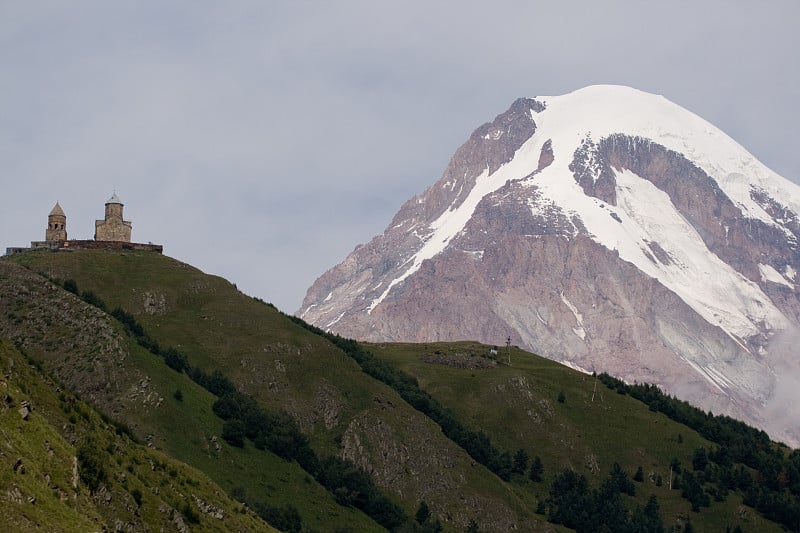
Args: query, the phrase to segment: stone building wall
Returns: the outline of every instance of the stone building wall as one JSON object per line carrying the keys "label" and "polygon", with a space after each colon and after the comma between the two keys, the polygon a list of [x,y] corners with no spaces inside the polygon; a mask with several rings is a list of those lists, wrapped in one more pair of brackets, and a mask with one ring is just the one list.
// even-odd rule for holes
{"label": "stone building wall", "polygon": [[112,241],[88,240],[70,240],[61,244],[57,251],[82,250],[111,250],[134,251],[151,251],[159,253],[163,253],[163,245]]}
{"label": "stone building wall", "polygon": [[67,252],[75,250],[108,250],[131,251],[145,251],[150,252],[163,253],[163,245],[138,243],[111,241],[83,240],[69,240],[65,241],[37,241],[31,242],[31,247],[6,247],[6,255],[11,255],[36,251]]}
{"label": "stone building wall", "polygon": [[96,220],[95,227],[95,240],[104,241],[131,242],[131,222],[123,220],[123,205],[119,200],[115,193],[110,200],[105,205],[105,216],[104,220]]}
{"label": "stone building wall", "polygon": [[131,221],[124,221],[120,218],[113,218],[104,220],[96,220],[95,239],[98,241],[111,241],[130,242],[131,238]]}

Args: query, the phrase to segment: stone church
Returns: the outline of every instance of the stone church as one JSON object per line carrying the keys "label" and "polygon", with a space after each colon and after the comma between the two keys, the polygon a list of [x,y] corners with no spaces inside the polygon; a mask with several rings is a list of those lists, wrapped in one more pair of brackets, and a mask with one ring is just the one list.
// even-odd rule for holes
{"label": "stone church", "polygon": [[65,251],[77,249],[106,249],[137,250],[163,252],[163,246],[150,243],[131,243],[132,222],[124,220],[123,213],[124,205],[115,192],[105,204],[105,219],[95,221],[95,229],[94,240],[68,240],[67,233],[67,217],[58,201],[48,215],[48,221],[44,241],[32,241],[30,247],[14,247],[5,249],[7,255],[35,250],[48,249],[54,251]]}
{"label": "stone church", "polygon": [[115,192],[110,199],[105,204],[105,219],[95,221],[95,232],[94,239],[97,241],[106,241],[131,242],[131,236],[132,222],[123,220],[123,204]]}

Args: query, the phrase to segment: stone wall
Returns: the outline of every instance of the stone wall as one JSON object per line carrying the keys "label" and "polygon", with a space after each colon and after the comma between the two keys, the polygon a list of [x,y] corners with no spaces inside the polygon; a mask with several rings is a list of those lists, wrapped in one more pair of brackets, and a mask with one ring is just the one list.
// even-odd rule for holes
{"label": "stone wall", "polygon": [[130,242],[131,238],[131,222],[122,220],[121,218],[114,217],[103,220],[96,220],[95,239],[98,241],[109,241]]}
{"label": "stone wall", "polygon": [[31,247],[6,247],[6,255],[11,255],[39,250],[64,251],[92,249],[97,250],[99,249],[129,251],[151,251],[159,253],[163,253],[163,245],[112,241],[80,240],[71,240],[67,241],[37,241],[31,242]]}
{"label": "stone wall", "polygon": [[115,241],[85,240],[71,240],[65,241],[59,250],[92,249],[103,249],[135,251],[153,251],[159,253],[163,253],[163,245],[138,243]]}

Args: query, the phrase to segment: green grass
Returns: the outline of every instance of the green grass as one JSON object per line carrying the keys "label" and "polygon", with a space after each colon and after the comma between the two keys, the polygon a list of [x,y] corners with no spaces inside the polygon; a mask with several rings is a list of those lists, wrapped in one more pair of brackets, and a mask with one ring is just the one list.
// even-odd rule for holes
{"label": "green grass", "polygon": [[[411,515],[424,495],[439,483],[457,483],[459,490],[473,499],[467,507],[439,492],[428,497],[434,511],[465,524],[469,517],[503,512],[502,520],[514,520],[513,513],[526,514],[524,507],[497,479],[490,476],[477,487],[462,479],[470,458],[439,435],[438,428],[405,404],[387,387],[364,375],[356,364],[327,341],[300,328],[270,306],[237,292],[229,283],[157,254],[122,254],[102,252],[60,254],[31,254],[21,258],[32,271],[76,281],[80,291],[93,291],[110,309],[119,306],[131,313],[162,346],[174,346],[187,355],[191,363],[209,372],[219,368],[243,391],[251,394],[268,408],[284,409],[293,415],[319,455],[342,454],[341,445],[352,447],[347,457],[366,468],[386,471],[378,483]],[[325,500],[313,497],[303,474],[294,476],[290,490],[269,490],[270,482],[261,478],[275,466],[258,467],[240,454],[250,452],[231,450],[243,473],[233,483],[228,476],[238,467],[215,470],[215,464],[196,449],[196,441],[217,430],[195,431],[193,439],[166,432],[175,422],[161,419],[151,407],[143,406],[134,411],[127,409],[119,415],[136,427],[139,436],[154,434],[155,444],[207,472],[227,490],[243,485],[248,497],[266,495],[271,505],[292,500],[309,526],[323,530],[340,526],[366,532],[377,527],[362,514],[336,505],[328,494]],[[392,453],[413,455],[412,463],[430,463],[428,443],[437,442],[436,456],[452,456],[456,468],[438,474],[429,467],[415,466],[423,476],[410,476],[390,457],[382,456],[386,444],[392,444]],[[166,368],[149,368],[154,359],[138,358],[132,345],[129,360],[146,375],[166,374],[172,380],[179,375]],[[160,385],[165,407],[172,403],[174,390],[180,386],[184,395],[182,410],[193,403],[186,387],[171,381]],[[150,315],[144,312],[144,293],[155,294],[165,302],[163,313]],[[381,441],[386,439],[402,439],[400,446]],[[469,479],[480,479],[486,470],[478,468],[483,473],[469,474]],[[202,428],[203,422],[194,419],[190,425]],[[73,368],[84,363],[79,359],[70,363]],[[170,443],[158,438],[164,434]],[[154,376],[151,388],[158,385]]]}
{"label": "green grass", "polygon": [[[3,511],[0,515],[0,529],[8,531],[88,531],[113,528],[116,520],[137,530],[164,528],[177,515],[166,511],[188,505],[198,508],[196,497],[222,511],[224,520],[212,517],[198,510],[198,521],[192,531],[272,531],[272,529],[237,503],[227,498],[205,474],[157,451],[148,449],[117,433],[116,428],[107,422],[89,406],[68,393],[57,391],[57,386],[38,371],[5,339],[0,338],[0,366],[8,370],[3,381],[4,408],[0,409],[0,445],[3,467],[0,471],[0,485],[5,489]],[[83,464],[78,462],[80,473],[76,487],[73,474],[73,460],[88,443],[92,443],[90,449],[105,473],[94,497],[84,481]],[[17,412],[24,400],[34,408],[26,421]],[[19,460],[22,468],[11,468]]]}
{"label": "green grass", "polygon": [[[568,467],[586,476],[590,483],[595,485],[607,476],[614,462],[619,462],[631,479],[639,465],[644,469],[645,483],[636,483],[637,493],[630,503],[644,506],[650,494],[657,495],[665,525],[680,524],[684,516],[690,516],[694,525],[709,523],[722,527],[740,525],[746,530],[779,531],[779,526],[762,519],[752,508],[740,517],[741,494],[733,494],[724,502],[714,502],[698,514],[691,513],[689,503],[681,497],[679,490],[669,490],[670,462],[677,458],[684,467],[691,468],[693,451],[700,446],[711,447],[710,443],[688,428],[650,410],[637,400],[610,390],[593,378],[554,362],[512,347],[510,351],[511,366],[507,365],[506,347],[500,348],[498,357],[503,363],[495,368],[468,369],[423,362],[423,356],[437,354],[471,357],[488,355],[491,347],[469,342],[454,343],[404,344],[371,344],[365,345],[373,354],[416,378],[420,385],[471,429],[486,431],[495,445],[513,454],[519,448],[525,449],[531,457],[539,454],[545,466],[544,483],[534,483],[521,476],[514,476],[513,482],[521,492],[528,493],[535,499],[546,498],[551,477]],[[651,474],[662,476],[664,483],[660,488],[647,480]],[[564,393],[565,402],[557,402],[560,391]]]}
{"label": "green grass", "polygon": [[[138,346],[132,338],[124,337],[126,356],[110,380],[117,390],[105,391],[106,372],[92,372],[93,358],[109,359],[102,349],[95,354],[89,354],[82,345],[77,352],[66,350],[48,351],[42,344],[34,342],[28,348],[30,354],[81,391],[83,395],[98,400],[98,409],[109,409],[105,414],[130,426],[141,440],[205,472],[230,494],[236,488],[250,500],[259,500],[275,507],[290,503],[300,510],[305,527],[318,530],[352,527],[360,531],[377,531],[382,529],[364,514],[351,508],[338,505],[329,493],[315,481],[307,482],[308,474],[295,464],[287,462],[268,452],[255,450],[249,443],[244,449],[232,447],[220,438],[222,422],[210,409],[216,398],[193,382],[184,374],[173,371],[158,357]],[[122,267],[117,265],[107,271],[100,267],[110,257],[101,252],[82,257],[78,254],[63,254],[68,263],[77,258],[77,271],[87,273],[87,279],[60,271],[63,278],[77,279],[80,291],[90,290],[101,296],[109,308],[120,303],[104,293],[117,294],[110,287],[118,287],[117,283],[93,284],[88,280],[100,280],[111,272],[119,273]],[[39,315],[48,313],[48,301],[31,305],[30,312]],[[180,272],[186,269],[185,265],[157,256]],[[131,398],[131,389],[141,389],[142,380],[147,383],[143,393]],[[41,338],[62,336],[61,331],[48,330]],[[173,287],[176,281],[168,276],[162,281],[167,286]],[[174,399],[174,392],[181,389],[183,401]],[[48,255],[32,254],[35,259],[53,259]],[[261,309],[270,310],[267,306],[247,298]],[[134,264],[130,272],[141,272],[141,265]],[[153,254],[143,254],[139,259],[149,260]],[[206,368],[215,368],[213,360],[209,360]],[[118,258],[117,254],[110,254],[113,264]],[[97,382],[83,378],[93,374]],[[75,313],[85,304],[78,302]],[[169,344],[165,339],[158,338],[165,346]],[[218,452],[211,438],[216,437]],[[115,324],[120,336],[123,330]],[[100,399],[113,398],[108,403]],[[55,318],[50,322],[59,324]]]}
{"label": "green grass", "polygon": [[[727,500],[692,514],[687,501],[667,487],[671,459],[690,466],[693,449],[710,444],[694,432],[626,396],[615,393],[589,376],[512,347],[511,364],[488,369],[464,369],[422,362],[422,356],[436,353],[482,357],[490,348],[475,343],[379,344],[366,346],[377,356],[416,378],[422,387],[470,429],[486,431],[494,445],[513,454],[520,447],[544,460],[544,481],[536,484],[517,474],[506,484],[446,438],[436,425],[406,404],[393,390],[364,374],[355,362],[326,340],[302,328],[270,306],[238,292],[232,284],[162,255],[140,252],[83,251],[67,253],[31,253],[4,259],[56,279],[74,279],[81,291],[93,291],[111,309],[118,306],[129,312],[162,347],[176,347],[206,373],[218,369],[266,408],[287,410],[296,420],[319,455],[345,455],[371,472],[376,482],[412,516],[423,498],[450,531],[461,530],[473,518],[486,530],[503,530],[499,524],[516,524],[521,530],[548,527],[533,511],[538,501],[546,498],[554,474],[571,467],[597,485],[618,461],[631,478],[637,467],[664,480],[660,487],[648,481],[636,484],[637,496],[628,500],[629,507],[644,505],[650,493],[657,494],[665,524],[670,527],[690,517],[697,530],[723,530],[740,524],[745,531],[779,531],[778,527],[741,505],[741,495],[732,493]],[[203,471],[226,491],[261,498],[274,506],[290,503],[298,508],[306,527],[321,531],[350,527],[356,532],[380,529],[363,514],[340,506],[298,466],[247,444],[240,450],[220,440],[221,422],[210,410],[214,397],[126,337],[125,371],[111,376],[120,390],[112,398],[125,397],[126,391],[148,375],[148,389],[162,399],[159,407],[143,401],[114,400],[104,407],[163,452]],[[49,315],[46,303],[15,295],[0,302],[0,333],[25,331],[26,351],[60,376],[68,376],[85,397],[104,398],[100,385],[104,379],[106,350],[86,340],[84,331],[61,323],[58,314]],[[87,321],[95,320],[80,301],[68,313],[84,313]],[[507,363],[508,352],[501,346],[499,358]],[[175,390],[182,390],[182,402],[173,398]],[[156,302],[156,307],[146,308],[145,301]],[[220,451],[211,443],[216,434]],[[47,315],[48,321],[28,318]]]}

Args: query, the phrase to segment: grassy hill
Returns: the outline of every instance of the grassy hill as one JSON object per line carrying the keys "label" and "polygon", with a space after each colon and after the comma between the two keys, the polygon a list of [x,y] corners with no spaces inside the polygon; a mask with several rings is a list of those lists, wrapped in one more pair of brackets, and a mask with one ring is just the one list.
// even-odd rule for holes
{"label": "grassy hill", "polygon": [[[0,366],[5,372],[1,383],[3,401],[0,411],[0,485],[4,489],[0,528],[4,531],[74,531],[79,532],[121,529],[181,531],[267,531],[272,529],[243,506],[230,498],[203,473],[165,454],[132,441],[127,434],[74,395],[61,389],[33,366],[9,341],[0,338]],[[19,411],[29,406],[31,412]]]}
{"label": "grassy hill", "polygon": [[[213,408],[220,396],[189,375],[221,373],[243,397],[250,396],[265,413],[288,413],[320,462],[330,457],[348,461],[367,474],[389,505],[396,505],[409,518],[399,530],[419,532],[438,520],[446,531],[463,531],[472,524],[482,531],[545,531],[562,529],[551,523],[556,508],[553,492],[566,468],[586,478],[591,489],[600,490],[616,462],[629,479],[641,466],[643,479],[634,483],[636,493],[620,500],[632,512],[646,508],[651,495],[656,495],[664,524],[679,531],[690,521],[699,530],[777,531],[781,528],[744,503],[745,494],[736,489],[695,513],[680,489],[669,487],[670,464],[691,472],[697,448],[715,450],[718,445],[626,394],[618,394],[593,378],[521,350],[502,348],[495,360],[486,357],[490,348],[472,343],[362,345],[376,360],[417,383],[419,391],[455,420],[469,439],[481,434],[508,461],[522,450],[529,460],[538,455],[544,467],[542,481],[531,481],[527,471],[508,475],[480,458],[403,390],[367,369],[338,342],[300,324],[265,303],[239,293],[231,283],[154,252],[87,251],[31,253],[0,259],[0,333],[62,384],[65,394],[76,393],[109,419],[125,424],[150,453],[160,453],[201,471],[233,498],[246,502],[285,530],[328,531],[382,531],[369,507],[355,505],[358,495],[341,487],[332,491],[330,476],[301,460],[288,459],[245,438],[239,447],[222,438],[233,420],[222,421]],[[118,308],[144,332],[146,344],[109,313]],[[172,349],[188,362],[177,371],[165,363],[164,352]],[[424,500],[432,518],[423,528],[412,519]],[[716,486],[705,471],[706,492]],[[156,342],[161,356],[146,348]]]}
{"label": "grassy hill", "polygon": [[[462,528],[478,517],[500,529],[540,521],[517,495],[442,435],[436,425],[402,401],[392,389],[362,373],[357,364],[326,340],[298,326],[273,307],[239,293],[230,283],[158,254],[82,251],[69,253],[31,253],[0,261],[4,274],[14,283],[4,283],[0,331],[22,346],[49,371],[113,417],[122,420],[149,443],[206,472],[224,488],[276,506],[290,503],[299,510],[305,526],[324,531],[346,528],[359,532],[379,527],[352,507],[340,505],[294,463],[290,463],[253,449],[249,442],[243,449],[229,446],[220,438],[222,423],[209,409],[213,400],[182,374],[172,371],[134,342],[110,317],[47,280],[74,280],[80,292],[92,292],[110,309],[119,307],[132,314],[161,345],[177,347],[193,364],[209,373],[217,369],[266,408],[286,410],[294,418],[320,456],[335,455],[349,460],[370,473],[376,484],[411,516],[424,498],[442,522]],[[230,459],[216,457],[209,440],[213,437]],[[182,390],[184,402],[176,402],[172,396],[176,389]],[[97,341],[110,351],[101,356]],[[453,499],[449,491],[458,491],[460,499]]]}
{"label": "grassy hill", "polygon": [[679,527],[686,522],[719,524],[721,529],[739,526],[748,531],[777,531],[781,529],[742,505],[742,494],[733,494],[723,502],[716,502],[698,514],[691,513],[679,489],[670,490],[671,463],[676,460],[685,468],[691,469],[694,450],[713,445],[693,431],[627,395],[620,395],[588,375],[513,347],[498,349],[497,360],[504,363],[486,368],[465,368],[469,361],[491,361],[488,357],[491,348],[473,342],[421,344],[376,344],[367,346],[374,355],[415,377],[423,388],[470,426],[484,430],[501,448],[513,451],[523,449],[530,457],[541,456],[544,466],[544,483],[531,483],[519,476],[514,480],[533,491],[537,499],[546,499],[552,479],[566,468],[585,474],[591,484],[598,485],[616,462],[632,477],[641,466],[645,481],[636,484],[636,496],[632,500],[644,506],[651,493],[657,495],[665,525]]}

